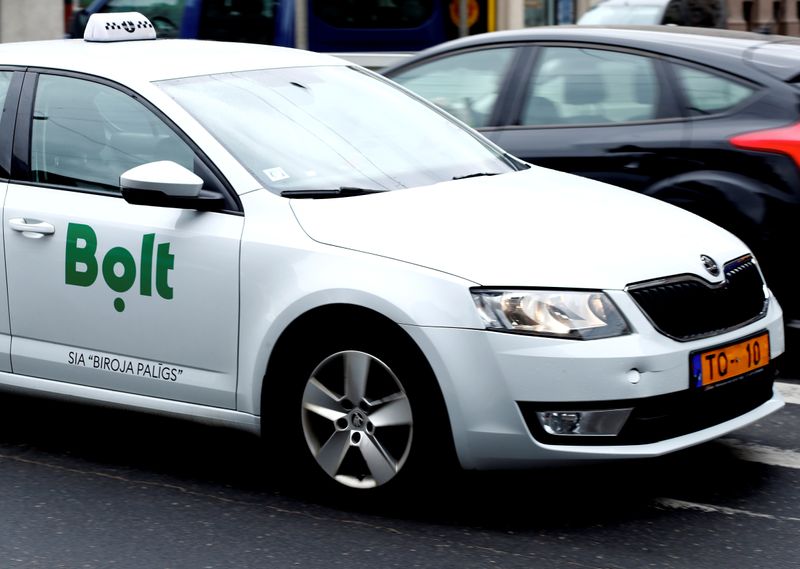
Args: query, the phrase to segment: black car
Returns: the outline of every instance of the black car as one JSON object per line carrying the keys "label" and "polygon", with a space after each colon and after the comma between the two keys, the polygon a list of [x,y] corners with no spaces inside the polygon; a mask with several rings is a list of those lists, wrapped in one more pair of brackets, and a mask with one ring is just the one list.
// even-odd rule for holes
{"label": "black car", "polygon": [[[697,213],[737,234],[755,251],[770,286],[782,304],[789,327],[800,327],[800,304],[792,286],[795,241],[800,209],[800,39],[702,28],[556,26],[477,35],[448,42],[419,53],[383,71],[385,75],[443,107],[484,134],[513,155],[539,165],[586,176],[650,195]],[[565,235],[570,231],[570,211],[516,212],[535,232],[538,215],[563,216]]]}

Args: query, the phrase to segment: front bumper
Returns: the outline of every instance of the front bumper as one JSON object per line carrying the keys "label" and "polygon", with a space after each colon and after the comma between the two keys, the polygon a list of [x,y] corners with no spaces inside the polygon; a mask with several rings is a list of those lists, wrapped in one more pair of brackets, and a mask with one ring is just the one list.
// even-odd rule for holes
{"label": "front bumper", "polygon": [[[566,340],[465,329],[405,327],[426,354],[439,381],[446,403],[457,453],[464,469],[526,468],[546,463],[617,458],[630,458],[659,456],[708,441],[750,424],[783,407],[783,401],[773,389],[776,359],[785,350],[781,309],[773,299],[764,318],[737,330],[691,342],[678,342],[655,331],[623,292],[613,298],[629,319],[635,333],[627,336],[589,341]],[[690,389],[690,353],[733,342],[764,330],[769,332],[772,365],[704,392]],[[616,409],[623,407],[634,409],[617,436],[551,435],[543,431],[535,412],[547,410]]]}

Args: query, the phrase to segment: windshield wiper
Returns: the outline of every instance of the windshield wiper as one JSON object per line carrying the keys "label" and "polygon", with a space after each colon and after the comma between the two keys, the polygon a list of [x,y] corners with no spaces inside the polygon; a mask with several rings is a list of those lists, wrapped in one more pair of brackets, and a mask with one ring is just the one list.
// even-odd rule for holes
{"label": "windshield wiper", "polygon": [[320,198],[330,198],[356,196],[383,192],[388,190],[381,190],[375,189],[344,186],[334,189],[311,189],[289,190],[282,191],[280,195],[284,197],[317,199]]}
{"label": "windshield wiper", "polygon": [[451,179],[458,180],[477,177],[498,175],[498,172],[477,172],[469,174],[460,176],[455,176]]}

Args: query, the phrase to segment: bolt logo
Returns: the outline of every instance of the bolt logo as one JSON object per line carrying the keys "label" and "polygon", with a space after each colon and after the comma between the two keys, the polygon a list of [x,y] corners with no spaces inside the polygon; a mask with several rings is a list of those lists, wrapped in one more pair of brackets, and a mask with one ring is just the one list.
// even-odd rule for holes
{"label": "bolt logo", "polygon": [[[97,237],[95,231],[88,225],[69,222],[66,240],[66,259],[65,270],[66,284],[87,287],[92,286],[96,281],[99,269],[97,255]],[[131,252],[122,247],[114,247],[107,252],[102,260],[102,276],[109,288],[118,293],[123,293],[131,289],[135,283],[137,274],[136,260]],[[169,300],[173,298],[173,290],[168,283],[169,272],[174,268],[174,255],[169,252],[170,243],[160,243],[157,247],[155,257],[155,287],[158,295],[164,299]],[[139,267],[139,291],[142,296],[152,296],[155,233],[143,234]],[[123,298],[115,298],[114,307],[119,313],[125,310],[125,304]]]}

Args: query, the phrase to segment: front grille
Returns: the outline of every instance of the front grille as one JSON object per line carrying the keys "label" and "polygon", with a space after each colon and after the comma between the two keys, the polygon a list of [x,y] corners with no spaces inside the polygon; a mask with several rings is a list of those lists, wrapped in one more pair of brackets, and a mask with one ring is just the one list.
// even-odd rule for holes
{"label": "front grille", "polygon": [[763,278],[753,258],[749,255],[727,263],[724,268],[725,280],[722,284],[712,284],[694,275],[682,275],[631,285],[626,289],[651,322],[661,333],[682,342],[709,336],[741,327],[764,316],[768,307]]}
{"label": "front grille", "polygon": [[[598,402],[557,402],[549,403],[517,402],[530,433],[537,441],[547,444],[570,445],[626,445],[654,443],[705,429],[740,416],[760,406],[772,398],[774,378],[777,372],[775,364],[770,365],[730,381],[704,389],[689,389],[670,394],[639,399]],[[632,412],[619,434],[615,436],[552,435],[545,432],[536,415],[536,411],[576,411],[592,409],[617,409],[632,408]]]}

